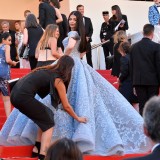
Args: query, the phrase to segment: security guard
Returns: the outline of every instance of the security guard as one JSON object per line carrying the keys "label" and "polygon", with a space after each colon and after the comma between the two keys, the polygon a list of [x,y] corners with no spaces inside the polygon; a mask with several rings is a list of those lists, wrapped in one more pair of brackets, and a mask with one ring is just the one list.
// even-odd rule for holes
{"label": "security guard", "polygon": [[105,61],[106,65],[106,69],[108,69],[107,66],[107,57],[109,56],[109,52],[112,56],[113,54],[113,44],[114,46],[112,35],[113,37],[113,33],[114,33],[112,29],[111,24],[109,24],[109,12],[107,11],[103,11],[102,13],[104,20],[104,21],[101,26],[100,35],[101,42],[103,42],[107,40],[111,40],[105,44],[102,45],[104,53]]}

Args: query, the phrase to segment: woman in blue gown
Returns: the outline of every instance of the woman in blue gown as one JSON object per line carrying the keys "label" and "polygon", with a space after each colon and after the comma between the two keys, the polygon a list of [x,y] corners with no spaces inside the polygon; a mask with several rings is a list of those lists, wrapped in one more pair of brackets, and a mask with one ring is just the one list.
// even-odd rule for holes
{"label": "woman in blue gown", "polygon": [[[85,45],[83,20],[81,14],[76,11],[72,11],[69,17],[69,21],[70,31],[67,38],[65,38],[63,42],[65,50],[65,54],[72,56],[75,62],[70,83],[68,87],[67,96],[69,101],[77,115],[87,117],[88,121],[86,124],[82,124],[78,123],[64,111],[60,105],[58,111],[53,111],[55,115],[55,126],[53,136],[53,141],[59,138],[66,137],[74,140],[82,152],[85,153],[97,155],[113,155],[127,153],[140,153],[149,151],[152,147],[149,140],[143,133],[143,119],[139,114],[121,94],[105,79],[84,61],[79,58],[85,53]],[[25,145],[34,144],[36,139],[37,127],[34,123],[18,111],[15,108],[2,128],[0,136],[0,145]],[[50,97],[49,95],[43,99],[40,99],[44,104],[53,109],[50,101]]]}

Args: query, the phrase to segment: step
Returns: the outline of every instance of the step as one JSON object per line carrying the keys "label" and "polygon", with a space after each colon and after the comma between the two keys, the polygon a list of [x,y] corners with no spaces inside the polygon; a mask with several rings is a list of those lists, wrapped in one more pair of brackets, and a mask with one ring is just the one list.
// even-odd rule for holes
{"label": "step", "polygon": [[1,123],[0,121],[0,131],[1,129],[2,128],[4,123]]}
{"label": "step", "polygon": [[33,146],[0,146],[0,157],[4,158],[11,157],[31,157],[31,153],[33,148]]}
{"label": "step", "polygon": [[6,121],[6,116],[4,115],[0,115],[0,122],[3,123]]}
{"label": "step", "polygon": [[[0,157],[3,158],[7,158],[7,160],[11,159],[20,160],[35,160],[35,158],[29,158],[31,155],[32,150],[33,146],[0,146]],[[121,160],[125,158],[133,157],[138,156],[143,156],[147,154],[127,154],[129,155],[119,156],[100,156],[86,155],[84,156],[84,160]],[[11,158],[8,158],[9,157]]]}
{"label": "step", "polygon": [[95,70],[100,74],[110,74],[111,76],[111,71],[113,70]]}
{"label": "step", "polygon": [[4,108],[0,108],[0,115],[3,116],[5,115],[5,111]]}
{"label": "step", "polygon": [[11,73],[15,73],[17,72],[24,73],[28,73],[32,71],[29,69],[21,69],[11,68]]}
{"label": "step", "polygon": [[8,158],[3,158],[3,160],[38,160],[38,158],[34,158],[26,157],[10,157]]}

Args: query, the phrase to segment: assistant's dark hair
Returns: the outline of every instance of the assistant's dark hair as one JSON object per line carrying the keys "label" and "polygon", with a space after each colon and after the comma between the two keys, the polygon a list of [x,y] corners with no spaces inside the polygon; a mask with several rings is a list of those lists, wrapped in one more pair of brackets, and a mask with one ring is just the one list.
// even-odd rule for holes
{"label": "assistant's dark hair", "polygon": [[[80,12],[78,11],[72,11],[69,16],[68,20],[68,24],[69,22],[70,16],[72,15],[76,16],[77,22],[75,32],[76,30],[79,34],[81,39],[80,44],[78,50],[81,54],[82,53],[86,51],[86,42],[85,29],[83,21],[83,18]],[[69,31],[71,31],[70,25],[69,27]]]}
{"label": "assistant's dark hair", "polygon": [[144,121],[144,125],[147,129],[149,136],[154,142],[159,143],[160,143],[160,98],[159,96],[155,96],[151,98],[145,105],[143,113]]}
{"label": "assistant's dark hair", "polygon": [[45,160],[82,160],[83,158],[82,154],[78,147],[77,146],[72,140],[65,138],[58,140],[50,146],[47,152],[47,154],[45,158]]}
{"label": "assistant's dark hair", "polygon": [[122,15],[120,7],[118,5],[114,5],[110,8],[113,10],[116,10],[116,15],[113,16],[113,20],[114,19],[118,21],[121,21],[122,19]]}
{"label": "assistant's dark hair", "polygon": [[65,55],[61,57],[55,65],[50,65],[42,67],[37,68],[32,71],[33,72],[37,71],[38,70],[44,69],[45,70],[50,70],[54,73],[57,73],[61,78],[65,84],[66,86],[67,87],[70,81],[72,71],[73,65],[74,67],[74,62],[73,58],[67,55]]}
{"label": "assistant's dark hair", "polygon": [[119,46],[118,51],[121,52],[128,54],[130,52],[131,44],[128,42],[121,42]]}
{"label": "assistant's dark hair", "polygon": [[143,32],[144,36],[148,36],[152,34],[154,31],[154,25],[150,24],[145,24],[143,28]]}

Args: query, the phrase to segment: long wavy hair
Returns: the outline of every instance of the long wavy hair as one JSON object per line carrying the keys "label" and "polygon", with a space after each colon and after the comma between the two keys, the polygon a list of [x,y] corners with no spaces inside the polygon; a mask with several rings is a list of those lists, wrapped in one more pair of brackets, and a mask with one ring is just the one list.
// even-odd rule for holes
{"label": "long wavy hair", "polygon": [[113,14],[113,19],[119,21],[123,20],[122,19],[122,13],[120,7],[118,5],[114,5],[111,7],[112,10],[116,10],[116,14],[114,16]]}
{"label": "long wavy hair", "polygon": [[66,138],[61,138],[63,139],[60,139],[53,143],[50,147],[47,152],[47,154],[45,158],[45,160],[54,160],[52,159],[57,160],[82,160],[83,158],[83,157],[81,152],[75,143],[71,140]]}
{"label": "long wavy hair", "polygon": [[40,70],[49,70],[54,73],[56,73],[60,76],[64,83],[66,87],[67,88],[71,78],[72,69],[74,65],[74,61],[73,58],[67,55],[65,55],[61,57],[55,65],[50,65],[37,68],[32,71],[33,72]]}
{"label": "long wavy hair", "polygon": [[38,28],[36,27],[40,26],[38,23],[36,18],[34,14],[30,14],[26,17],[25,26],[27,28],[33,27]]}
{"label": "long wavy hair", "polygon": [[56,31],[56,30],[58,27],[59,26],[54,24],[51,24],[47,25],[47,26],[41,38],[38,43],[37,48],[44,50],[46,47],[51,47],[49,46],[48,45],[49,38],[54,37],[54,35]]}
{"label": "long wavy hair", "polygon": [[[71,15],[77,16],[76,17],[77,21],[75,22],[77,22],[75,31],[77,31],[80,36],[81,39],[80,44],[78,50],[81,54],[82,53],[86,51],[86,40],[85,31],[85,27],[83,23],[83,18],[80,12],[78,11],[72,11],[69,16],[68,21],[68,26],[69,24],[69,20]],[[71,29],[69,26],[69,31],[71,31]]]}

